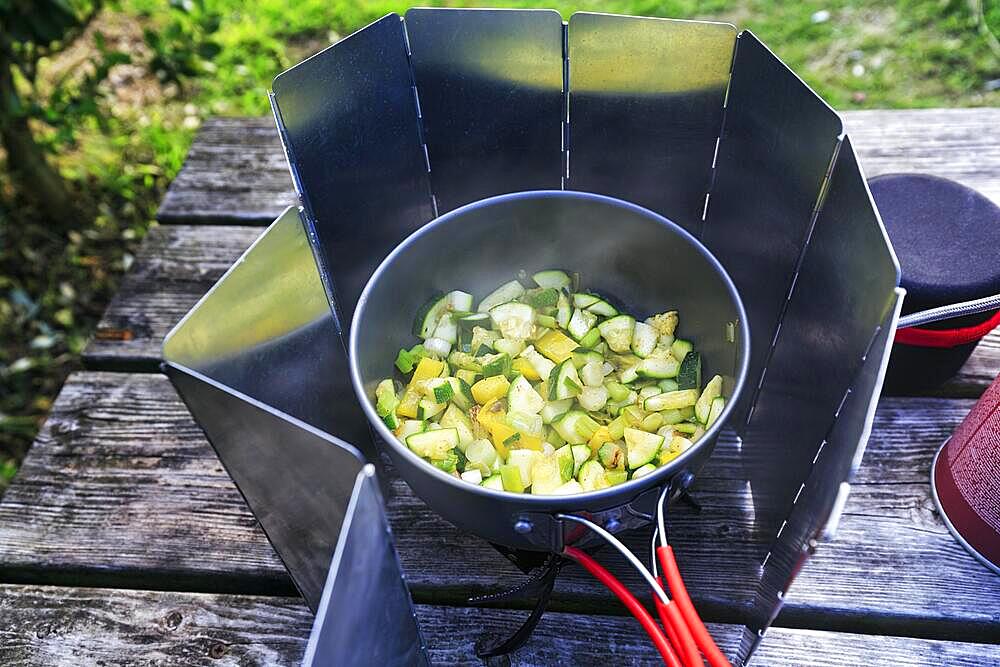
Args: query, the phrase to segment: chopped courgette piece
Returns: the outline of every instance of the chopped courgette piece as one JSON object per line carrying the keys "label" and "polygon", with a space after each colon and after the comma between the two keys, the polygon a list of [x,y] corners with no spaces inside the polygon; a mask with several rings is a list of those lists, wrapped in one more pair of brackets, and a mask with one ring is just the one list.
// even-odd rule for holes
{"label": "chopped courgette piece", "polygon": [[722,377],[716,374],[706,385],[704,390],[695,404],[695,415],[698,421],[704,424],[707,422],[711,408],[712,401],[721,395],[722,387]]}
{"label": "chopped courgette piece", "polygon": [[600,426],[584,412],[577,410],[571,410],[552,422],[551,426],[566,442],[572,445],[587,443]]}
{"label": "chopped courgette piece", "polygon": [[576,397],[580,392],[582,383],[571,360],[567,359],[553,368],[548,379],[549,393],[547,399],[551,401]]}
{"label": "chopped courgette piece", "polygon": [[590,330],[587,334],[582,337],[579,341],[580,346],[586,348],[592,348],[601,341],[599,329],[595,328]]}
{"label": "chopped courgette piece", "polygon": [[686,438],[679,436],[674,436],[660,448],[657,458],[657,465],[662,466],[677,458],[693,445],[692,441]]}
{"label": "chopped courgette piece", "polygon": [[572,282],[568,274],[560,270],[544,270],[533,274],[532,278],[537,285],[542,288],[547,288],[562,289],[569,288]]}
{"label": "chopped courgette piece", "polygon": [[629,469],[635,469],[648,463],[655,457],[664,441],[664,437],[660,435],[633,428],[626,428],[624,434],[625,441],[627,448],[627,460]]}
{"label": "chopped courgette piece", "polygon": [[525,484],[521,469],[518,465],[512,464],[507,464],[500,467],[500,477],[502,481],[503,490],[511,492],[523,493],[527,485]]}
{"label": "chopped courgette piece", "polygon": [[485,297],[479,304],[477,308],[477,312],[488,312],[494,307],[517,299],[526,291],[518,280],[513,280],[500,286],[496,290]]}
{"label": "chopped courgette piece", "polygon": [[591,491],[606,488],[610,485],[607,479],[605,468],[597,460],[592,460],[584,462],[579,471],[577,479],[584,491]]}
{"label": "chopped courgette piece", "polygon": [[690,352],[693,350],[693,343],[687,340],[681,339],[675,339],[670,348],[672,354],[676,359],[681,360]]}
{"label": "chopped courgette piece", "polygon": [[553,491],[552,490],[552,495],[571,495],[584,492],[584,489],[580,483],[574,479],[567,482]]}
{"label": "chopped courgette piece", "polygon": [[531,490],[533,494],[550,494],[564,483],[560,471],[560,466],[555,454],[545,454],[536,456],[532,464],[531,473]]}
{"label": "chopped courgette piece", "polygon": [[580,445],[574,445],[570,446],[573,457],[573,478],[577,475],[582,465],[591,458],[593,452],[590,446],[582,444]]}
{"label": "chopped courgette piece", "polygon": [[630,350],[635,323],[635,319],[627,315],[618,315],[599,324],[598,329],[600,334],[604,339],[612,351],[619,352],[625,352]]}
{"label": "chopped courgette piece", "polygon": [[701,386],[701,358],[699,353],[691,351],[687,353],[683,358],[676,379],[678,388],[685,389],[699,389]]}
{"label": "chopped courgette piece", "polygon": [[457,430],[453,428],[443,428],[414,434],[406,436],[406,444],[413,452],[422,457],[433,460],[443,460],[459,443],[459,436]]}
{"label": "chopped courgette piece", "polygon": [[572,407],[573,403],[573,399],[564,399],[566,400],[547,401],[540,412],[544,424],[550,424],[559,417],[567,413]]}
{"label": "chopped courgette piece", "polygon": [[597,412],[603,409],[608,399],[608,391],[602,386],[584,386],[581,390],[577,398],[581,406],[586,410],[592,412]]}
{"label": "chopped courgette piece", "polygon": [[660,336],[673,336],[679,321],[678,311],[668,311],[654,316],[647,319],[646,323],[654,327],[658,332]]}
{"label": "chopped courgette piece", "polygon": [[577,308],[573,312],[568,326],[568,330],[571,336],[578,341],[585,337],[596,324],[598,319],[597,315],[588,311]]}
{"label": "chopped courgette piece", "polygon": [[[608,442],[601,445],[598,451],[598,456],[601,463],[608,470],[625,467],[626,459],[626,454],[623,448],[619,445],[613,442]],[[625,432],[627,436],[631,429],[626,429]]]}
{"label": "chopped courgette piece", "polygon": [[417,312],[413,325],[413,334],[423,339],[431,338],[441,318],[448,310],[448,298],[446,294],[439,293],[427,301]]}
{"label": "chopped courgette piece", "polygon": [[643,406],[646,411],[657,411],[677,409],[694,406],[698,400],[699,396],[699,392],[695,389],[688,389],[662,393],[652,397],[645,399]]}
{"label": "chopped courgette piece", "polygon": [[715,398],[712,402],[708,418],[705,423],[705,427],[707,428],[711,427],[721,414],[725,406],[725,399],[720,396]]}
{"label": "chopped courgette piece", "polygon": [[528,290],[521,296],[521,301],[526,304],[537,310],[549,309],[557,307],[559,295],[558,288],[540,288]]}
{"label": "chopped courgette piece", "polygon": [[495,327],[500,331],[504,338],[523,341],[531,336],[534,326],[534,309],[527,304],[513,302],[501,304],[488,310]]}
{"label": "chopped courgette piece", "polygon": [[511,372],[511,360],[510,355],[503,353],[497,353],[492,355],[488,355],[481,358],[482,366],[482,372],[485,378],[489,378],[498,375],[509,376]]}
{"label": "chopped courgette piece", "polygon": [[507,396],[509,411],[513,412],[515,411],[535,415],[541,411],[546,402],[523,376],[518,376],[510,384]]}
{"label": "chopped courgette piece", "polygon": [[634,368],[638,377],[647,378],[660,379],[676,377],[680,368],[680,364],[676,359],[670,358],[665,359],[655,358],[648,358],[643,360]]}
{"label": "chopped courgette piece", "polygon": [[505,490],[503,485],[502,476],[499,474],[494,474],[484,480],[481,484],[482,487],[494,490],[502,491]]}
{"label": "chopped courgette piece", "polygon": [[631,346],[632,352],[641,358],[646,358],[651,354],[656,346],[658,338],[658,334],[655,328],[648,324],[641,322],[635,322]]}
{"label": "chopped courgette piece", "polygon": [[585,293],[577,293],[572,295],[573,306],[580,309],[585,309],[601,300],[599,296]]}
{"label": "chopped courgette piece", "polygon": [[597,301],[587,306],[587,310],[602,317],[613,317],[618,315],[618,310],[608,302],[602,299],[598,299]]}
{"label": "chopped courgette piece", "polygon": [[656,470],[656,466],[652,463],[648,463],[642,466],[641,466],[633,471],[631,477],[633,479],[638,479]]}

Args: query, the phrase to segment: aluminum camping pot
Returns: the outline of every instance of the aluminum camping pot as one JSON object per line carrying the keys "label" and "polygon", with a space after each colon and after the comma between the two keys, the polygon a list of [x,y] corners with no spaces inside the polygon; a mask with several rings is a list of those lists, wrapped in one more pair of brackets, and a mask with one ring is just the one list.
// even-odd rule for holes
{"label": "aluminum camping pot", "polygon": [[[374,272],[359,298],[352,321],[349,343],[351,379],[363,409],[399,474],[430,507],[460,528],[508,547],[543,551],[561,549],[564,542],[578,541],[578,531],[554,518],[557,513],[584,513],[614,532],[645,520],[635,506],[648,503],[664,485],[686,485],[710,456],[720,430],[736,406],[746,378],[750,343],[744,308],[736,288],[719,262],[694,237],[664,217],[633,204],[596,194],[567,191],[534,191],[503,195],[468,204],[434,219],[399,244]],[[481,297],[524,271],[529,275],[551,267],[581,274],[583,286],[607,297],[618,309],[640,317],[676,308],[681,314],[680,333],[702,353],[703,377],[722,374],[727,405],[722,415],[695,445],[672,462],[639,479],[597,491],[568,496],[531,495],[492,490],[464,482],[425,462],[397,440],[376,414],[373,398],[377,382],[394,374],[393,362],[398,349],[416,344],[412,331],[413,317],[423,303],[436,293],[460,289]]]}

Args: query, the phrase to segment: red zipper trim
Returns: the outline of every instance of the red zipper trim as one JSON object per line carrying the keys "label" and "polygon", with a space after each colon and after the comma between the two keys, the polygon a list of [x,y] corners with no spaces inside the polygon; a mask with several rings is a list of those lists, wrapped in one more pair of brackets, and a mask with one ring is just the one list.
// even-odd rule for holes
{"label": "red zipper trim", "polygon": [[980,340],[994,329],[1000,325],[1000,309],[992,317],[981,323],[966,327],[942,330],[937,330],[915,327],[900,329],[895,332],[894,342],[912,346],[940,348],[950,348]]}

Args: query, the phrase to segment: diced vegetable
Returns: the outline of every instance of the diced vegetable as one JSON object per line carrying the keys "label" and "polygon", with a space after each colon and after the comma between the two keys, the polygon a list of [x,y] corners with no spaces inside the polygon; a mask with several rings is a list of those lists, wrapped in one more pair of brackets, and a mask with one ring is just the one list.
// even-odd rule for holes
{"label": "diced vegetable", "polygon": [[641,322],[635,322],[631,346],[632,352],[641,358],[646,358],[651,354],[656,345],[659,335],[655,328],[648,324]]}
{"label": "diced vegetable", "polygon": [[687,407],[695,405],[699,397],[698,391],[694,389],[688,390],[681,390],[670,392],[665,392],[649,398],[645,400],[643,406],[645,410],[652,411],[658,411],[675,409]]}
{"label": "diced vegetable", "polygon": [[551,495],[571,495],[584,492],[584,489],[580,483],[574,479],[567,482],[553,491]]}
{"label": "diced vegetable", "polygon": [[479,304],[476,310],[479,312],[489,312],[493,307],[516,300],[526,291],[519,281],[513,280],[499,287],[483,299]]}
{"label": "diced vegetable", "polygon": [[545,270],[533,274],[532,278],[539,287],[546,288],[563,289],[569,287],[572,282],[569,276],[564,272],[560,270]]}
{"label": "diced vegetable", "polygon": [[664,436],[632,428],[626,428],[624,434],[625,441],[627,448],[627,461],[629,469],[636,469],[651,461],[657,454],[664,441]]}
{"label": "diced vegetable", "polygon": [[721,395],[722,387],[722,377],[716,374],[706,385],[695,405],[695,415],[699,422],[707,423],[711,408],[712,401]]}
{"label": "diced vegetable", "polygon": [[689,341],[681,339],[675,339],[670,348],[672,355],[679,360],[683,360],[687,354],[693,350],[693,344]]}
{"label": "diced vegetable", "polygon": [[433,297],[419,309],[412,331],[423,341],[398,353],[394,366],[404,375],[402,388],[390,377],[375,386],[375,411],[395,436],[432,465],[468,483],[507,492],[561,495],[597,490],[643,477],[678,457],[719,420],[725,408],[720,375],[701,388],[701,358],[690,340],[677,337],[679,313],[669,310],[639,322],[597,294],[579,290],[579,276],[555,269],[535,273],[535,288],[527,289],[516,279],[500,286],[473,308],[473,295],[457,290]]}
{"label": "diced vegetable", "polygon": [[605,321],[598,325],[598,330],[612,351],[619,352],[625,352],[630,350],[635,323],[635,319],[627,315],[620,315]]}
{"label": "diced vegetable", "polygon": [[399,403],[394,383],[391,379],[385,379],[376,388],[376,412],[380,416],[387,427],[394,430],[398,427],[398,418],[396,414],[396,409]]}
{"label": "diced vegetable", "polygon": [[588,334],[598,321],[598,316],[588,311],[577,308],[573,312],[568,327],[569,334],[578,341]]}
{"label": "diced vegetable", "polygon": [[649,463],[634,470],[631,477],[633,479],[637,479],[642,477],[656,470],[656,465]]}
{"label": "diced vegetable", "polygon": [[705,427],[707,428],[711,427],[721,414],[725,406],[725,399],[720,396],[715,398],[712,402],[708,418],[705,423]]}
{"label": "diced vegetable", "polygon": [[537,350],[543,355],[555,363],[560,363],[570,358],[573,352],[578,346],[571,338],[559,331],[553,330],[546,334],[534,343]]}
{"label": "diced vegetable", "polygon": [[510,384],[504,375],[496,375],[481,380],[471,387],[471,391],[475,401],[481,405],[485,405],[492,400],[506,395],[509,389]]}
{"label": "diced vegetable", "polygon": [[482,487],[503,492],[504,488],[501,475],[498,473],[490,476],[483,480],[481,484]]}
{"label": "diced vegetable", "polygon": [[422,457],[430,459],[443,459],[449,452],[457,447],[459,443],[459,438],[457,430],[452,428],[443,428],[414,434],[406,437],[406,444],[413,452]]}
{"label": "diced vegetable", "polygon": [[580,404],[586,411],[597,412],[603,409],[608,399],[608,391],[602,386],[584,386],[577,398]]}
{"label": "diced vegetable", "polygon": [[660,336],[673,336],[679,321],[679,319],[677,311],[670,311],[650,317],[645,322],[656,329]]}
{"label": "diced vegetable", "polygon": [[508,464],[500,466],[500,475],[502,482],[503,490],[512,492],[521,493],[526,489],[525,479],[520,466],[513,464]]}
{"label": "diced vegetable", "polygon": [[548,379],[549,391],[548,400],[560,400],[574,397],[578,395],[582,388],[582,383],[576,370],[571,361],[568,359],[553,368]]}
{"label": "diced vegetable", "polygon": [[499,305],[490,309],[489,314],[495,326],[506,339],[523,340],[531,336],[534,325],[534,310],[530,305],[513,302]]}
{"label": "diced vegetable", "polygon": [[588,311],[602,317],[615,317],[619,312],[608,302],[602,299],[598,299],[598,300],[586,307]]}
{"label": "diced vegetable", "polygon": [[601,489],[610,486],[606,476],[607,472],[600,462],[594,460],[586,462],[582,465],[578,475],[578,480],[584,491],[591,491]]}
{"label": "diced vegetable", "polygon": [[671,378],[676,376],[679,370],[680,366],[676,359],[670,358],[665,359],[653,358],[648,358],[642,360],[635,368],[636,373],[639,377],[656,379]]}
{"label": "diced vegetable", "polygon": [[701,361],[700,354],[696,352],[688,352],[683,358],[676,379],[677,387],[683,389],[696,389],[701,387]]}
{"label": "diced vegetable", "polygon": [[541,411],[546,402],[531,385],[529,381],[522,376],[518,376],[510,385],[507,396],[508,401],[509,411],[513,411],[522,412],[534,415]]}

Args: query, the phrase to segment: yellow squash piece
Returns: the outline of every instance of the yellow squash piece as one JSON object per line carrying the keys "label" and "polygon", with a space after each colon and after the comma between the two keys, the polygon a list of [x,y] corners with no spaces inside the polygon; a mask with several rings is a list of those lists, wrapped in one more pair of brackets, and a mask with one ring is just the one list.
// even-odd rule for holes
{"label": "yellow squash piece", "polygon": [[421,398],[420,392],[411,386],[405,390],[399,403],[396,409],[398,415],[412,419],[416,418],[418,414],[418,405]]}
{"label": "yellow squash piece", "polygon": [[414,387],[421,381],[439,377],[444,368],[444,362],[430,358],[424,357],[419,362],[414,372],[410,382],[410,386]]}
{"label": "yellow squash piece", "polygon": [[557,330],[551,330],[534,343],[536,349],[545,356],[556,363],[561,363],[572,356],[572,351],[578,347],[577,343],[569,337]]}
{"label": "yellow squash piece", "polygon": [[501,375],[496,375],[479,381],[471,387],[473,398],[481,405],[485,405],[490,402],[507,394],[509,387],[509,383],[505,376]]}
{"label": "yellow squash piece", "polygon": [[611,442],[615,440],[612,436],[608,427],[602,425],[596,431],[588,443],[591,449],[595,454],[604,443]]}
{"label": "yellow squash piece", "polygon": [[512,368],[515,373],[521,374],[528,380],[533,382],[542,379],[529,361],[522,357],[517,357],[512,363]]}

